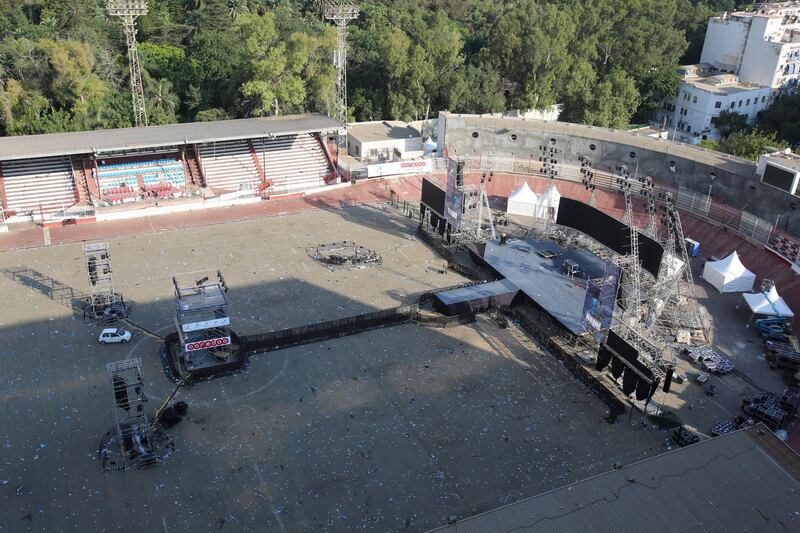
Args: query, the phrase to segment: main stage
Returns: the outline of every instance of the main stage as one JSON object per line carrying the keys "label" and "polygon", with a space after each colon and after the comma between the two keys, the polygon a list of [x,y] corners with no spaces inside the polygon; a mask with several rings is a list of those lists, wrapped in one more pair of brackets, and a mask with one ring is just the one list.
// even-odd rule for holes
{"label": "main stage", "polygon": [[[587,332],[581,322],[590,279],[603,278],[616,269],[614,265],[586,250],[569,248],[564,248],[553,241],[526,240],[510,240],[502,246],[498,240],[486,241],[483,257],[484,261],[501,276],[518,288],[529,298],[548,313],[572,333],[579,335]],[[572,275],[567,274],[568,267],[576,272]]]}

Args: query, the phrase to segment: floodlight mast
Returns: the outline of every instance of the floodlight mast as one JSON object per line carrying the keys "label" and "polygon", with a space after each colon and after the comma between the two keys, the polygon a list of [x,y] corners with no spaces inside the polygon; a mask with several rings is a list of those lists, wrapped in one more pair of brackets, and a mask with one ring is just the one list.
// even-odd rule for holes
{"label": "floodlight mast", "polygon": [[128,52],[134,124],[136,126],[147,126],[147,119],[140,63],[136,38],[136,19],[147,14],[148,10],[147,0],[106,0],[107,11],[110,16],[119,18],[123,24]]}
{"label": "floodlight mast", "polygon": [[[346,126],[348,117],[347,98],[347,27],[350,22],[358,17],[359,9],[356,5],[350,4],[343,0],[332,0],[325,3],[323,9],[325,19],[333,21],[337,28],[337,47],[334,53],[334,66],[336,70],[336,96],[334,104],[333,117]],[[347,136],[337,135],[337,145],[347,151]]]}

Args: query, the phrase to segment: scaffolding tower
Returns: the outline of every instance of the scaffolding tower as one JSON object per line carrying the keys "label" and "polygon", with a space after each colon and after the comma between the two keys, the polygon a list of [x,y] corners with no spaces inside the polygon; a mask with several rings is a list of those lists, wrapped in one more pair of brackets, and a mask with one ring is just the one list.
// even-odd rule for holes
{"label": "scaffolding tower", "polygon": [[125,470],[132,466],[139,468],[152,467],[165,458],[175,447],[171,438],[157,426],[152,423],[146,408],[147,399],[144,393],[144,385],[141,369],[141,359],[135,358],[110,363],[106,366],[113,393],[113,410],[116,427],[104,437],[100,452],[104,470]]}
{"label": "scaffolding tower", "polygon": [[656,196],[653,176],[645,176],[642,183],[641,193],[645,201],[645,209],[648,215],[648,223],[644,231],[646,235],[655,240],[658,240],[658,232]]}
{"label": "scaffolding tower", "polygon": [[136,25],[136,19],[147,14],[148,10],[147,0],[107,0],[106,5],[109,16],[116,17],[121,20],[125,34],[128,53],[134,124],[136,127],[147,126],[147,119],[141,70],[136,36],[137,32]]}
{"label": "scaffolding tower", "polygon": [[173,279],[176,302],[176,311],[175,320],[180,348],[177,369],[182,377],[189,373],[195,373],[231,363],[235,355],[234,345],[230,329],[230,319],[227,312],[228,302],[225,294],[227,287],[221,272],[214,271],[176,275]]}
{"label": "scaffolding tower", "polygon": [[705,330],[703,321],[697,305],[692,272],[679,213],[672,193],[666,191],[664,195],[663,216],[662,221],[667,230],[661,269],[659,278],[655,283],[648,299],[654,307],[647,322],[652,326],[658,325],[663,329],[673,331],[683,328]]}
{"label": "scaffolding tower", "polygon": [[[359,13],[358,7],[343,0],[330,0],[324,4],[323,10],[324,18],[333,21],[337,28],[337,47],[334,52],[333,61],[336,72],[336,99],[334,103],[333,118],[346,126],[348,119],[347,94],[347,28],[349,23],[358,17]],[[337,145],[346,152],[347,148],[347,136],[337,135]]]}
{"label": "scaffolding tower", "polygon": [[110,323],[118,319],[127,317],[127,307],[121,295],[114,290],[113,275],[109,250],[107,243],[90,243],[83,246],[88,277],[90,294],[86,303],[86,313],[90,318]]}

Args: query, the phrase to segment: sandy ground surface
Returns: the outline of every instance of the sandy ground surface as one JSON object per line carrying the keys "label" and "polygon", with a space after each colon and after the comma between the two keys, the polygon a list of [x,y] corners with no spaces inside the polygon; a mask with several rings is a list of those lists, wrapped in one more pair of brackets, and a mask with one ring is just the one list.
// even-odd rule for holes
{"label": "sandy ground surface", "polygon": [[[0,340],[4,346],[0,383],[0,531],[421,531],[442,524],[448,515],[464,517],[610,469],[614,462],[628,463],[663,450],[664,433],[637,423],[609,425],[602,419],[608,409],[553,358],[512,328],[502,330],[488,320],[444,330],[405,325],[256,356],[240,374],[192,385],[177,395],[191,405],[188,418],[173,430],[177,451],[154,470],[102,473],[96,455],[101,436],[112,427],[112,393],[104,364],[129,357],[142,358],[146,390],[153,410],[172,387],[159,362],[156,339],[137,333],[129,345],[99,346],[95,340],[100,328],[86,324],[69,306],[88,289],[80,243],[0,253],[0,291],[7,305],[0,308]],[[460,283],[464,278],[426,268],[442,261],[412,236],[414,224],[393,211],[369,205],[108,239],[118,288],[134,304],[133,321],[162,335],[173,329],[174,304],[170,277],[173,273],[220,267],[226,277],[233,325],[240,334],[253,333],[337,318],[411,302],[423,291]],[[306,247],[347,239],[383,254],[382,268],[334,273],[307,258]]]}

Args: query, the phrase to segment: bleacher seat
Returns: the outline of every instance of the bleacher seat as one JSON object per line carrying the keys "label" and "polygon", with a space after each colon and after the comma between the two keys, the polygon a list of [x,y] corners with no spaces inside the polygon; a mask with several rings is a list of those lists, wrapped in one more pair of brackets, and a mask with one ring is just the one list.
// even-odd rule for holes
{"label": "bleacher seat", "polygon": [[274,139],[255,140],[254,145],[258,158],[264,162],[266,177],[273,180],[272,193],[277,194],[300,192],[325,185],[325,178],[333,171],[317,139],[308,134],[279,137]]}
{"label": "bleacher seat", "polygon": [[145,190],[179,191],[186,186],[186,177],[182,162],[173,158],[161,158],[163,159],[131,162],[109,163],[97,165],[97,175],[101,192],[107,200],[113,203],[137,195],[140,188],[139,177],[141,177]]}
{"label": "bleacher seat", "polygon": [[207,186],[218,189],[231,191],[238,190],[243,186],[250,187],[256,187],[260,181],[259,173],[253,160],[248,141],[226,141],[209,144],[201,147],[199,151],[203,172]]}
{"label": "bleacher seat", "polygon": [[62,157],[17,161],[7,161],[0,163],[8,202],[8,210],[20,212],[33,211],[56,212],[76,204],[76,191],[69,160]]}

